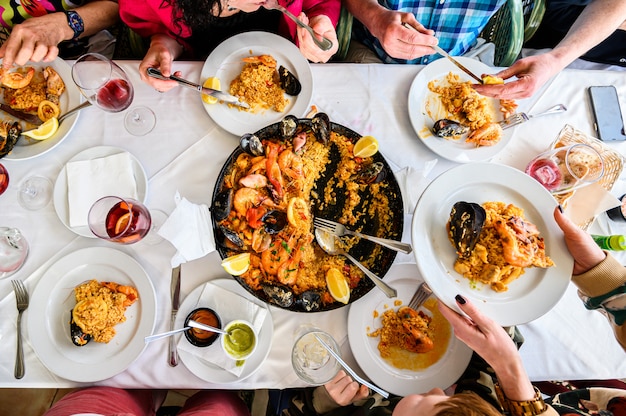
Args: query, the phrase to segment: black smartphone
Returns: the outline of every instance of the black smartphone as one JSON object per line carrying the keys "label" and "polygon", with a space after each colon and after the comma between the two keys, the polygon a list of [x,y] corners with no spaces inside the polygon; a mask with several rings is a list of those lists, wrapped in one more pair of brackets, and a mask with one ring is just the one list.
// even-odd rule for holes
{"label": "black smartphone", "polygon": [[614,86],[591,86],[588,89],[595,121],[595,129],[599,138],[604,141],[613,141],[626,140],[626,136],[624,130],[624,125],[617,91]]}

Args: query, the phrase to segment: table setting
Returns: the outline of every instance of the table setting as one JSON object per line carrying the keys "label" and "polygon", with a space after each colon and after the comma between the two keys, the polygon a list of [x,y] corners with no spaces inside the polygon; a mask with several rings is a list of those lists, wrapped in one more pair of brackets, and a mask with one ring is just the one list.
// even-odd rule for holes
{"label": "table setting", "polygon": [[[299,78],[303,88],[282,113],[268,110],[257,115],[224,104],[207,104],[196,91],[178,87],[162,95],[140,80],[137,61],[116,61],[133,89],[133,99],[124,110],[109,112],[95,106],[86,107],[61,123],[55,136],[31,146],[18,145],[0,163],[8,172],[8,187],[0,196],[4,227],[17,228],[29,246],[23,266],[0,279],[0,386],[4,388],[63,388],[97,384],[124,388],[239,389],[303,387],[312,384],[300,378],[288,358],[303,326],[314,326],[336,342],[339,356],[359,375],[389,393],[404,395],[452,385],[466,366],[472,351],[450,333],[437,361],[423,370],[398,369],[379,355],[376,338],[368,335],[381,325],[375,315],[408,303],[421,282],[427,282],[437,299],[453,307],[456,293],[478,301],[483,311],[504,326],[517,325],[526,340],[519,351],[531,380],[625,378],[623,354],[602,314],[585,309],[570,281],[572,262],[552,215],[558,199],[524,171],[533,158],[553,147],[567,125],[587,140],[596,137],[586,87],[613,84],[621,95],[626,94],[626,77],[620,72],[563,70],[531,98],[519,101],[515,112],[535,115],[562,103],[568,110],[530,119],[505,130],[498,145],[478,148],[436,137],[430,129],[441,109],[425,109],[428,81],[459,70],[445,58],[425,67],[366,64],[309,64],[290,48],[279,48],[274,38],[239,36],[227,40],[204,62],[174,61],[183,78],[202,85],[209,76],[220,77],[223,92],[240,69],[242,57],[269,54]],[[349,302],[328,301],[320,308],[302,308],[302,298],[287,306],[278,304],[238,276],[231,276],[221,264],[234,254],[218,237],[221,223],[216,217],[215,204],[241,151],[241,136],[254,133],[266,142],[276,141],[277,128],[286,115],[293,115],[299,127],[309,129],[314,115],[327,114],[333,133],[347,136],[354,143],[364,136],[375,136],[379,148],[373,159],[385,167],[384,187],[391,197],[392,231],[377,235],[377,213],[357,227],[344,222],[345,228],[405,244],[400,252],[372,242],[356,256],[364,262],[373,252],[384,254],[368,267],[397,293],[389,297],[364,277],[352,287]],[[555,268],[530,268],[503,293],[473,284],[453,271],[455,249],[447,238],[446,225],[453,203],[464,201],[505,201],[523,207],[526,218],[540,230]],[[70,331],[73,287],[92,279],[137,287],[139,299],[125,310],[126,321],[115,326],[117,333],[109,343],[90,342],[81,348],[71,344]],[[577,190],[564,205],[590,233],[602,235],[626,234],[625,222],[611,220],[604,211],[616,206],[626,190],[622,169],[625,142],[606,142],[601,147],[611,154],[601,179]],[[238,318],[250,322],[258,337],[255,352],[240,365],[225,355],[219,341],[202,348],[193,346],[182,332],[146,343],[145,337],[184,327],[187,316],[198,307],[211,308],[221,319],[221,327]],[[112,194],[140,204],[154,220],[143,237],[128,245],[95,237],[87,221],[87,211],[98,199]],[[52,182],[50,202],[36,210],[23,209],[18,200],[21,183],[35,174]],[[21,323],[24,360],[24,376],[15,378],[18,309],[11,279],[23,281],[30,298]],[[84,101],[71,78],[72,62],[54,61],[69,91],[61,102],[62,113]],[[154,127],[143,135],[132,134],[124,124],[135,117],[133,109],[146,107],[155,115]],[[479,73],[495,73],[493,68],[475,68],[476,63],[463,59],[462,64]],[[342,218],[321,209],[319,217],[337,221]],[[170,364],[170,348],[178,354],[178,365]],[[427,302],[421,309],[433,316],[434,305]],[[179,277],[174,286],[172,270],[179,266]],[[177,286],[179,300],[173,309],[173,291]],[[118,219],[118,232],[128,226]],[[624,252],[613,252],[624,263]]]}

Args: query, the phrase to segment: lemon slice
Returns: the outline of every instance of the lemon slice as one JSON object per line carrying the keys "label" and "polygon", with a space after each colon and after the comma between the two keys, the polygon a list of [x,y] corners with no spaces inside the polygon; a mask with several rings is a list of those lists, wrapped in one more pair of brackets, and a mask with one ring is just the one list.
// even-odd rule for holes
{"label": "lemon slice", "polygon": [[353,149],[353,153],[355,157],[364,158],[370,157],[377,153],[379,148],[378,141],[372,136],[363,136],[355,144]]}
{"label": "lemon slice", "polygon": [[221,264],[225,271],[234,276],[239,276],[246,272],[250,266],[250,253],[242,253],[227,258],[223,260]]}
{"label": "lemon slice", "polygon": [[338,269],[334,268],[330,268],[326,273],[326,282],[329,292],[334,299],[344,304],[348,303],[350,296],[350,290],[346,279],[342,272]]}
{"label": "lemon slice", "polygon": [[45,140],[50,138],[55,134],[59,127],[58,119],[56,117],[52,117],[41,125],[36,129],[31,130],[22,132],[23,135],[27,136],[36,140]]}
{"label": "lemon slice", "polygon": [[[203,87],[219,90],[221,89],[221,84],[219,78],[215,77],[210,77],[205,80]],[[210,104],[214,104],[218,102],[218,100],[216,97],[204,94],[202,94],[202,99],[205,103]]]}
{"label": "lemon slice", "polygon": [[491,85],[500,84],[504,84],[504,80],[501,78],[496,76],[490,75],[486,75],[482,77],[482,80],[484,84],[493,84]]}
{"label": "lemon slice", "polygon": [[115,227],[115,235],[117,235],[124,231],[128,226],[129,222],[131,218],[131,214],[132,213],[128,212],[124,214],[117,220]]}
{"label": "lemon slice", "polygon": [[289,223],[294,227],[298,228],[299,224],[306,224],[310,217],[308,207],[306,202],[303,198],[295,197],[290,199],[287,210],[287,218]]}

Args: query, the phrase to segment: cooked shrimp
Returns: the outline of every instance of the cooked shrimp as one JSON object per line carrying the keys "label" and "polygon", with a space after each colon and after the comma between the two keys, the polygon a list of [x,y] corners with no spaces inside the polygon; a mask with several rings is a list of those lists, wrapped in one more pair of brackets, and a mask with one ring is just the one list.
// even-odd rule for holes
{"label": "cooked shrimp", "polygon": [[261,254],[261,266],[266,273],[270,275],[276,275],[280,266],[289,259],[295,243],[293,239],[285,240],[277,237],[270,245],[270,247]]}
{"label": "cooked shrimp", "polygon": [[289,184],[293,184],[297,191],[302,191],[302,180],[304,176],[303,171],[303,163],[301,158],[295,153],[288,149],[280,153],[278,160],[278,165],[282,171],[293,181]]}
{"label": "cooked shrimp", "polygon": [[43,74],[46,81],[46,91],[47,99],[57,104],[59,103],[59,98],[65,90],[65,85],[62,79],[56,71],[52,67],[48,66],[43,70]]}
{"label": "cooked shrimp", "polygon": [[501,220],[497,220],[494,224],[495,229],[500,237],[503,249],[503,258],[511,265],[519,267],[527,267],[532,265],[534,254],[535,256],[535,248],[531,241],[526,238],[528,236],[518,234],[514,229]]}
{"label": "cooked shrimp", "polygon": [[276,60],[270,55],[257,55],[259,56],[255,56],[247,57],[243,58],[243,61],[247,63],[255,63],[262,64],[269,67],[275,68],[277,64]]}
{"label": "cooked shrimp", "polygon": [[434,345],[432,339],[419,327],[417,322],[421,321],[427,323],[430,319],[429,317],[406,306],[400,308],[398,311],[398,315],[401,319],[403,327],[407,332],[405,337],[403,339],[403,348],[409,351],[419,353],[424,353],[433,349]]}
{"label": "cooked shrimp", "polygon": [[280,265],[277,270],[277,278],[280,283],[287,285],[292,285],[296,283],[298,275],[300,268],[300,262],[302,251],[302,242],[291,251],[289,258]]}
{"label": "cooked shrimp", "polygon": [[4,69],[0,76],[0,82],[5,86],[12,89],[18,89],[23,88],[29,85],[35,73],[35,69],[32,67],[27,67],[25,73],[21,72],[4,72]]}
{"label": "cooked shrimp", "polygon": [[272,185],[272,192],[276,200],[281,200],[284,196],[284,189],[283,180],[280,167],[278,163],[278,155],[280,148],[278,144],[271,142],[267,145],[266,174],[269,181]]}
{"label": "cooked shrimp", "polygon": [[466,140],[466,142],[475,144],[478,146],[492,146],[498,143],[502,137],[503,131],[501,126],[497,123],[489,123],[484,125],[476,130],[472,131]]}
{"label": "cooked shrimp", "polygon": [[246,216],[248,209],[253,207],[258,206],[267,198],[264,194],[257,190],[252,188],[243,187],[236,191],[233,198],[233,207],[238,215],[242,217]]}

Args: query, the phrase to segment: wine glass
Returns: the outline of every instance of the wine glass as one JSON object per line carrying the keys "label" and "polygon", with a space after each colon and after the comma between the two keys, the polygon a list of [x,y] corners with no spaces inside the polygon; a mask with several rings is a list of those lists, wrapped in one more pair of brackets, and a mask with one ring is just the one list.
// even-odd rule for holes
{"label": "wine glass", "polygon": [[1,163],[0,166],[0,195],[1,195],[5,192],[8,187],[9,183],[9,175],[7,170]]}
{"label": "wine glass", "polygon": [[11,275],[21,268],[27,257],[29,248],[26,240],[18,229],[7,227],[0,227],[0,278],[6,277]]}
{"label": "wine glass", "polygon": [[138,201],[131,198],[123,198],[115,196],[106,196],[96,201],[92,206],[88,214],[88,224],[90,229],[94,235],[105,240],[122,244],[130,244],[135,243],[145,238],[150,243],[156,243],[162,239],[157,233],[157,222],[153,220],[152,212],[160,214],[160,212],[156,211],[151,212],[145,205]]}
{"label": "wine glass", "polygon": [[29,210],[38,210],[46,206],[50,201],[52,196],[53,184],[48,178],[36,175],[26,179],[20,183],[17,196],[21,206]]}
{"label": "wine glass", "polygon": [[304,381],[312,385],[322,385],[333,379],[333,378],[341,368],[340,364],[331,356],[323,345],[317,340],[316,336],[322,338],[337,354],[341,354],[340,349],[337,343],[331,335],[311,325],[305,324],[299,327],[296,331],[296,340],[292,349],[291,359],[294,370],[298,376]]}
{"label": "wine glass", "polygon": [[[122,68],[103,55],[96,53],[87,53],[76,60],[72,67],[72,77],[75,83],[89,102],[108,112],[120,112],[127,109],[131,105],[134,95],[134,89],[127,75]],[[149,133],[155,126],[156,118],[152,110],[146,107],[137,107],[130,110],[125,117],[125,127],[129,133],[139,136]]]}

